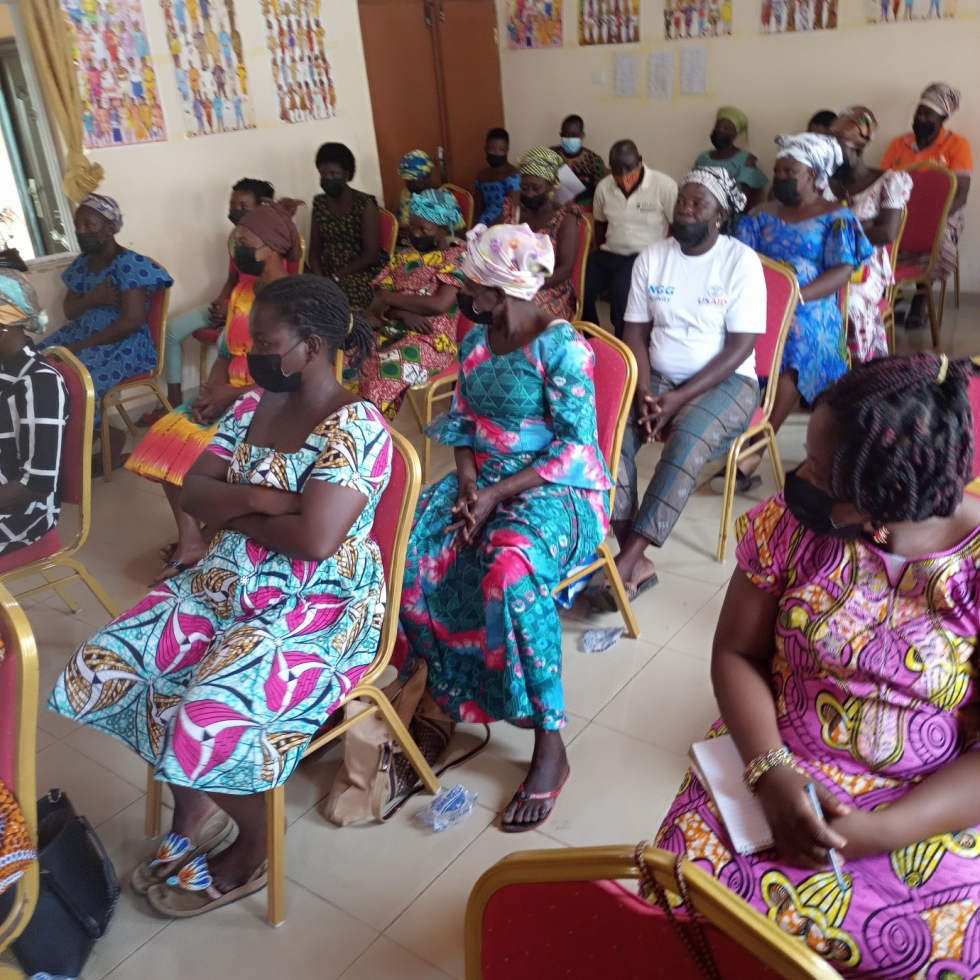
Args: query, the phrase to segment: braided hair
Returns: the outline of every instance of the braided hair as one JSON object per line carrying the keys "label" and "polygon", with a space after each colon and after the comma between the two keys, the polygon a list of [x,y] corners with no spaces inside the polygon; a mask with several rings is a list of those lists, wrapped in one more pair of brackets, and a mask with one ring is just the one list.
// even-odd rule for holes
{"label": "braided hair", "polygon": [[859,511],[869,514],[876,527],[892,522],[921,521],[935,516],[950,517],[962,499],[964,485],[972,478],[974,455],[974,421],[968,394],[969,379],[980,372],[970,360],[951,360],[931,352],[902,357],[880,358],[856,367],[825,392],[816,403],[829,407],[838,426],[839,440],[832,463],[830,489],[833,496],[851,502]]}
{"label": "braided hair", "polygon": [[339,349],[349,353],[348,366],[355,369],[374,351],[374,332],[360,312],[352,312],[347,297],[336,283],[331,280],[311,275],[295,275],[281,278],[269,283],[256,298],[256,302],[274,306],[282,320],[294,328],[302,340],[314,333],[324,340],[332,358]]}

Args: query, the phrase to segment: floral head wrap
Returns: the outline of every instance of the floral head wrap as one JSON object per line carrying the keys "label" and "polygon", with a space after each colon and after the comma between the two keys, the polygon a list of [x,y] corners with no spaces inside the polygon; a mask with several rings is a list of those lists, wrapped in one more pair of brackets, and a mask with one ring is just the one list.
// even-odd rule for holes
{"label": "floral head wrap", "polygon": [[726,171],[717,167],[697,167],[686,175],[681,182],[681,186],[692,183],[703,185],[711,192],[730,215],[737,215],[743,212],[747,203],[747,198],[737,181]]}
{"label": "floral head wrap", "polygon": [[737,135],[741,135],[748,132],[749,121],[745,113],[733,106],[723,106],[718,109],[716,116],[716,121],[724,119],[729,121],[735,126]]}
{"label": "floral head wrap", "polygon": [[81,200],[79,207],[85,207],[97,213],[109,223],[114,234],[119,232],[124,224],[121,210],[116,200],[108,196],[94,193],[88,195]]}
{"label": "floral head wrap", "polygon": [[0,327],[14,326],[22,328],[30,333],[42,334],[47,326],[48,320],[47,314],[41,309],[35,290],[23,274],[13,269],[0,269]]}
{"label": "floral head wrap", "polygon": [[878,130],[878,125],[875,115],[868,107],[856,105],[843,110],[831,127],[833,135],[842,143],[860,150],[864,149],[876,137]]}
{"label": "floral head wrap", "polygon": [[531,300],[554,270],[554,250],[548,235],[534,233],[527,224],[486,226],[480,223],[467,234],[468,246],[460,267],[464,276],[484,286],[499,288],[507,295],[524,300]]}
{"label": "floral head wrap", "polygon": [[462,215],[457,200],[451,192],[441,189],[430,189],[411,195],[409,206],[409,213],[433,224],[447,228],[450,232],[462,223]]}
{"label": "floral head wrap", "polygon": [[922,92],[918,103],[935,111],[944,117],[948,117],[959,108],[961,94],[959,90],[952,87],[945,83],[938,82],[930,85]]}
{"label": "floral head wrap", "polygon": [[416,149],[406,154],[399,163],[398,174],[404,180],[418,180],[423,178],[434,171],[434,164],[430,156],[424,150]]}
{"label": "floral head wrap", "polygon": [[520,175],[538,177],[547,181],[554,185],[558,183],[559,172],[564,164],[563,158],[555,151],[543,146],[539,146],[529,149],[521,158],[518,166]]}
{"label": "floral head wrap", "polygon": [[777,158],[789,157],[796,160],[816,171],[816,188],[822,190],[827,187],[830,175],[843,163],[842,150],[836,138],[820,134],[802,133],[795,135],[782,134],[776,137],[775,142],[778,148]]}

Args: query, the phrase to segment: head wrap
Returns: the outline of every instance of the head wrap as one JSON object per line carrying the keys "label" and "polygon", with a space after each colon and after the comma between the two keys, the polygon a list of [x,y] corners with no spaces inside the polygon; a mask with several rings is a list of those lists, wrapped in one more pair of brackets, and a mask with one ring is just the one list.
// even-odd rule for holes
{"label": "head wrap", "polygon": [[462,215],[457,200],[451,192],[441,189],[430,189],[412,194],[409,203],[409,213],[433,224],[447,228],[450,232],[462,223]]}
{"label": "head wrap", "polygon": [[123,223],[121,210],[117,202],[109,196],[94,193],[88,195],[81,200],[79,207],[85,207],[97,213],[107,221],[111,226],[114,234],[121,230]]}
{"label": "head wrap", "polygon": [[245,228],[252,232],[266,245],[289,262],[297,263],[301,256],[301,246],[300,235],[287,209],[278,202],[267,202],[247,212],[239,222],[239,227]]}
{"label": "head wrap", "polygon": [[740,186],[733,176],[723,169],[718,167],[697,167],[686,175],[681,182],[681,186],[692,183],[703,185],[713,194],[721,205],[728,211],[729,215],[737,215],[743,212],[747,203],[747,198]]}
{"label": "head wrap", "polygon": [[480,223],[467,234],[468,246],[460,267],[464,276],[482,285],[501,289],[506,295],[525,300],[531,300],[554,270],[554,250],[548,235],[534,233],[527,224],[486,226]]}
{"label": "head wrap", "polygon": [[538,146],[530,149],[520,158],[518,166],[521,175],[541,178],[553,184],[558,184],[558,174],[564,163],[563,158],[555,151],[543,146]]}
{"label": "head wrap", "polygon": [[827,187],[829,177],[843,162],[842,150],[836,138],[820,134],[803,133],[795,135],[782,134],[776,137],[774,141],[778,148],[777,158],[789,157],[802,163],[814,170],[816,174],[816,186],[820,191]]}
{"label": "head wrap", "polygon": [[718,109],[716,116],[716,120],[726,119],[732,123],[735,127],[738,135],[747,133],[749,123],[746,114],[734,106],[723,106]]}
{"label": "head wrap", "polygon": [[0,327],[14,326],[21,327],[29,333],[43,334],[48,322],[47,314],[41,309],[34,289],[24,275],[13,269],[0,269]]}
{"label": "head wrap", "polygon": [[944,117],[948,117],[959,108],[961,92],[945,83],[938,82],[930,85],[921,93],[919,103],[935,111]]}
{"label": "head wrap", "polygon": [[404,180],[416,180],[421,179],[433,172],[435,168],[432,160],[428,154],[422,150],[418,149],[409,152],[402,159],[399,165],[398,174]]}
{"label": "head wrap", "polygon": [[875,115],[869,108],[859,105],[855,105],[844,110],[831,126],[831,130],[838,140],[844,144],[860,150],[864,149],[877,135],[878,125]]}

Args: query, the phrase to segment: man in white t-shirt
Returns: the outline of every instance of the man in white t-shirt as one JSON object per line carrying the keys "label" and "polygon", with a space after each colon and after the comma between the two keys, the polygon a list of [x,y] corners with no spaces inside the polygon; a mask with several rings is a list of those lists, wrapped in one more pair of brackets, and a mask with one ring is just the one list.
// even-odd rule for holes
{"label": "man in white t-shirt", "polygon": [[[633,269],[624,336],[638,362],[638,384],[634,410],[624,439],[612,525],[621,546],[616,563],[631,599],[657,582],[656,567],[645,555],[648,545],[662,546],[676,523],[706,463],[727,453],[729,445],[747,426],[758,403],[759,385],[755,370],[755,341],[766,329],[766,287],[761,261],[752,249],[721,233],[730,214],[744,209],[745,197],[735,180],[720,168],[699,168],[684,178],[673,214],[673,238],[649,247],[638,256]],[[643,442],[665,441],[662,456],[641,502],[638,498],[636,456]],[[616,608],[608,588],[593,594],[593,603],[600,609]]]}
{"label": "man in white t-shirt", "polygon": [[645,166],[635,144],[630,139],[615,143],[610,152],[610,174],[598,182],[593,201],[593,211],[598,249],[590,254],[586,274],[584,320],[599,324],[595,298],[605,289],[609,290],[610,314],[617,338],[623,336],[625,310],[630,288],[633,261],[643,249],[666,238],[677,195],[677,185],[671,177]]}

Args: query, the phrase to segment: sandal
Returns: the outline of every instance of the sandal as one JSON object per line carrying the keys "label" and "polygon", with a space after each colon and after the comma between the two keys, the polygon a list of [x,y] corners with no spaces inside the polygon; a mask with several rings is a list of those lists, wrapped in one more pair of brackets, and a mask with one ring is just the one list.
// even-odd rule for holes
{"label": "sandal", "polygon": [[165,883],[152,886],[147,894],[148,903],[157,913],[166,917],[180,919],[191,918],[239,901],[265,888],[268,882],[267,861],[263,863],[245,883],[225,893],[221,893],[214,887],[206,855],[200,855],[180,870],[176,875],[169,877]]}
{"label": "sandal", "polygon": [[[172,832],[164,838],[155,856],[140,864],[134,871],[131,878],[131,887],[136,894],[145,895],[152,886],[163,884],[171,873],[178,871],[197,857],[211,852],[228,837],[234,827],[234,822],[228,814],[220,811],[211,817],[199,833],[200,843],[196,845],[188,839]],[[164,865],[169,865],[178,862],[166,875],[157,870]]]}
{"label": "sandal", "polygon": [[565,786],[570,776],[570,766],[561,783],[555,790],[546,792],[528,792],[523,781],[511,802],[517,801],[516,815],[528,803],[534,801],[551,801],[552,805],[541,818],[533,822],[515,822],[505,823],[501,820],[501,830],[506,833],[519,833],[537,829],[543,825],[550,817],[554,809],[554,805]]}
{"label": "sandal", "polygon": [[[740,494],[746,494],[762,483],[762,477],[756,473],[746,475],[739,470],[736,470],[735,487],[735,493]],[[725,489],[725,472],[714,475],[710,481],[710,487],[713,492],[719,495],[723,494]]]}
{"label": "sandal", "polygon": [[[194,565],[177,561],[169,561],[164,564],[160,572],[151,584],[151,586],[160,585],[176,577],[180,574],[194,567]],[[167,571],[172,569],[173,571]]]}
{"label": "sandal", "polygon": [[[617,612],[619,608],[612,590],[606,586],[591,592],[587,592],[586,597],[594,611],[602,613]],[[655,572],[636,586],[624,582],[624,588],[631,604],[641,595],[658,584],[659,580],[658,574]]]}

